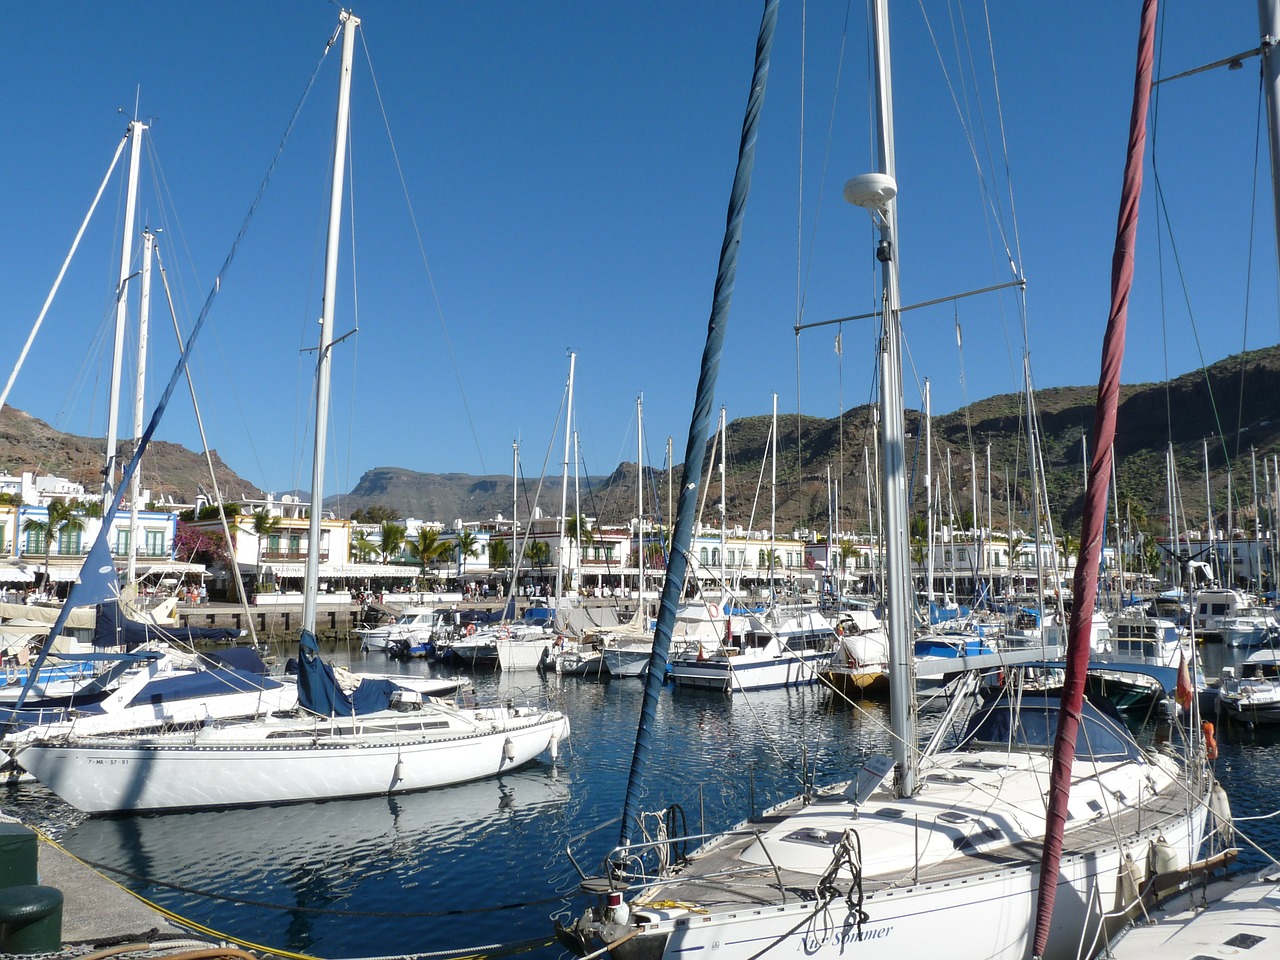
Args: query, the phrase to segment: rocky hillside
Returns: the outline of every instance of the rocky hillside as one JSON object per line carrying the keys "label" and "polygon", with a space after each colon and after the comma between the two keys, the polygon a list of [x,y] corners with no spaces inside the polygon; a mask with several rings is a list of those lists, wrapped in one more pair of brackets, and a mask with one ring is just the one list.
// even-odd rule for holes
{"label": "rocky hillside", "polygon": [[[1203,441],[1208,437],[1215,512],[1225,515],[1228,462],[1233,464],[1237,519],[1251,510],[1251,448],[1261,457],[1280,450],[1280,347],[1230,357],[1208,369],[1159,384],[1128,385],[1122,389],[1116,450],[1119,498],[1138,517],[1156,518],[1166,513],[1166,450],[1172,445],[1186,513],[1195,524],[1204,519]],[[824,532],[829,522],[828,472],[841,482],[841,529],[865,529],[867,512],[865,449],[875,456],[872,409],[861,405],[834,419],[782,416],[779,421],[777,519],[779,530],[806,527]],[[934,481],[960,517],[971,511],[971,463],[976,464],[985,512],[988,445],[990,452],[996,522],[1003,527],[1011,507],[1019,524],[1030,525],[1026,413],[1022,396],[1002,394],[933,420]],[[442,522],[510,517],[513,495],[511,477],[421,473],[390,465],[367,470],[351,493],[328,497],[325,504],[341,516],[379,505],[399,516]],[[1035,396],[1047,488],[1059,530],[1077,526],[1084,492],[1081,439],[1092,429],[1094,386],[1044,389]],[[64,435],[20,411],[5,409],[0,416],[0,470],[42,470],[76,479],[92,488],[99,483],[103,441]],[[769,447],[770,417],[747,417],[728,426],[727,513],[729,524],[760,529],[769,525],[770,491],[758,483]],[[208,486],[203,458],[174,444],[155,443],[145,481],[155,496],[190,502],[199,484]],[[636,464],[624,463],[609,476],[584,478],[579,483],[582,511],[606,523],[622,523],[635,515]],[[520,482],[518,514],[525,518],[537,507],[550,516],[560,509],[559,477],[544,480],[539,493],[537,477]],[[921,416],[908,412],[908,467],[914,506],[922,508],[924,463]],[[646,514],[656,504],[667,515],[668,476],[660,470],[646,470]],[[262,494],[216,459],[221,487],[228,499]],[[705,520],[712,522],[719,484],[714,482]],[[951,453],[949,490],[946,452]]]}
{"label": "rocky hillside", "polygon": [[[87,491],[99,491],[102,481],[102,467],[105,457],[105,440],[62,433],[21,410],[6,406],[0,413],[0,471],[16,476],[25,471],[61,476],[83,484]],[[144,460],[142,485],[151,490],[153,501],[191,503],[199,488],[212,489],[204,456],[169,442],[153,441]],[[257,487],[236,475],[214,452],[212,458],[219,487],[228,501],[245,497],[262,497],[262,492]],[[132,441],[121,443],[121,457],[127,460],[132,451]]]}

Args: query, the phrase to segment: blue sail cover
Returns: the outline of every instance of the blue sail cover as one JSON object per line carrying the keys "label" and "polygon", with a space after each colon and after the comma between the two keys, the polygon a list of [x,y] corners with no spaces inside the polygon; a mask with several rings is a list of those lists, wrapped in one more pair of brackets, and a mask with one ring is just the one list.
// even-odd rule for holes
{"label": "blue sail cover", "polygon": [[310,631],[302,630],[299,643],[298,678],[298,699],[301,706],[314,713],[328,717],[361,715],[387,709],[390,703],[391,694],[399,688],[389,680],[364,679],[352,694],[348,694],[342,690],[330,665],[321,659],[315,636]]}
{"label": "blue sail cover", "polygon": [[142,644],[153,641],[190,643],[197,640],[224,642],[236,639],[242,635],[242,631],[228,628],[162,627],[129,619],[120,608],[118,601],[112,599],[98,605],[92,644],[95,648],[120,647],[130,650]]}

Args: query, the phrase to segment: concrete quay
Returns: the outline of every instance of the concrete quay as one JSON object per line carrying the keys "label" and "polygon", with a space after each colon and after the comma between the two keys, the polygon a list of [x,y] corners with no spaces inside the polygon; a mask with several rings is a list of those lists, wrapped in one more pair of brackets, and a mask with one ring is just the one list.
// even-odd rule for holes
{"label": "concrete quay", "polygon": [[[143,954],[149,957],[181,956],[190,960],[197,958],[252,958],[251,954],[180,926],[162,912],[129,893],[126,889],[44,837],[38,837],[37,880],[42,888],[53,888],[62,894],[60,953],[39,955],[67,958],[127,957],[131,954]],[[0,886],[0,904],[31,888]],[[3,821],[13,841],[12,831],[26,829],[5,817]],[[9,957],[32,955],[30,948],[3,955]]]}

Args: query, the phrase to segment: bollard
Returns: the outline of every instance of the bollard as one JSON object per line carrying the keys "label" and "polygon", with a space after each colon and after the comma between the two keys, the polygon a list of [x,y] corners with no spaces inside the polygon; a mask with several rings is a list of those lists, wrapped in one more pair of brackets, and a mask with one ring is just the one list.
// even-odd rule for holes
{"label": "bollard", "polygon": [[37,881],[37,869],[38,847],[36,835],[30,828],[20,823],[8,821],[0,821],[0,891],[8,887],[24,885],[34,885]]}
{"label": "bollard", "polygon": [[0,954],[47,954],[61,951],[63,893],[56,888],[37,885],[20,885],[0,889]]}

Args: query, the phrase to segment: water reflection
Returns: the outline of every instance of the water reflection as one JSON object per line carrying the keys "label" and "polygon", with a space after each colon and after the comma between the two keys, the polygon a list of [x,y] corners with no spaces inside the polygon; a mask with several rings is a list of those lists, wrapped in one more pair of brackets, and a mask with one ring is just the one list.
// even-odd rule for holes
{"label": "water reflection", "polygon": [[[273,947],[328,956],[370,956],[462,948],[546,936],[550,915],[576,907],[577,875],[563,853],[570,839],[619,815],[625,793],[643,688],[638,682],[593,683],[528,672],[474,676],[478,696],[544,697],[568,714],[574,729],[557,765],[541,764],[492,780],[399,797],[255,809],[86,820],[39,787],[0,795],[5,808],[59,835],[76,855],[127,872],[122,882],[183,916],[236,937]],[[870,700],[851,707],[819,687],[757,692],[747,697],[669,688],[661,696],[641,808],[651,812],[679,802],[691,829],[718,830],[797,792],[809,778],[823,784],[852,777],[868,754],[889,752],[887,704]],[[1220,724],[1218,773],[1240,817],[1270,814],[1278,802],[1270,786],[1280,780],[1280,730]],[[337,651],[357,671],[431,673],[424,661],[402,662]],[[592,834],[576,847],[586,868],[596,867],[618,838],[615,824]],[[1260,845],[1280,849],[1280,825],[1271,819],[1242,822],[1241,831]],[[1207,676],[1242,657],[1219,644],[1202,648]],[[921,726],[938,723],[939,711],[925,711]],[[1262,855],[1246,851],[1244,861],[1262,866]],[[558,947],[534,955],[559,956]]]}

